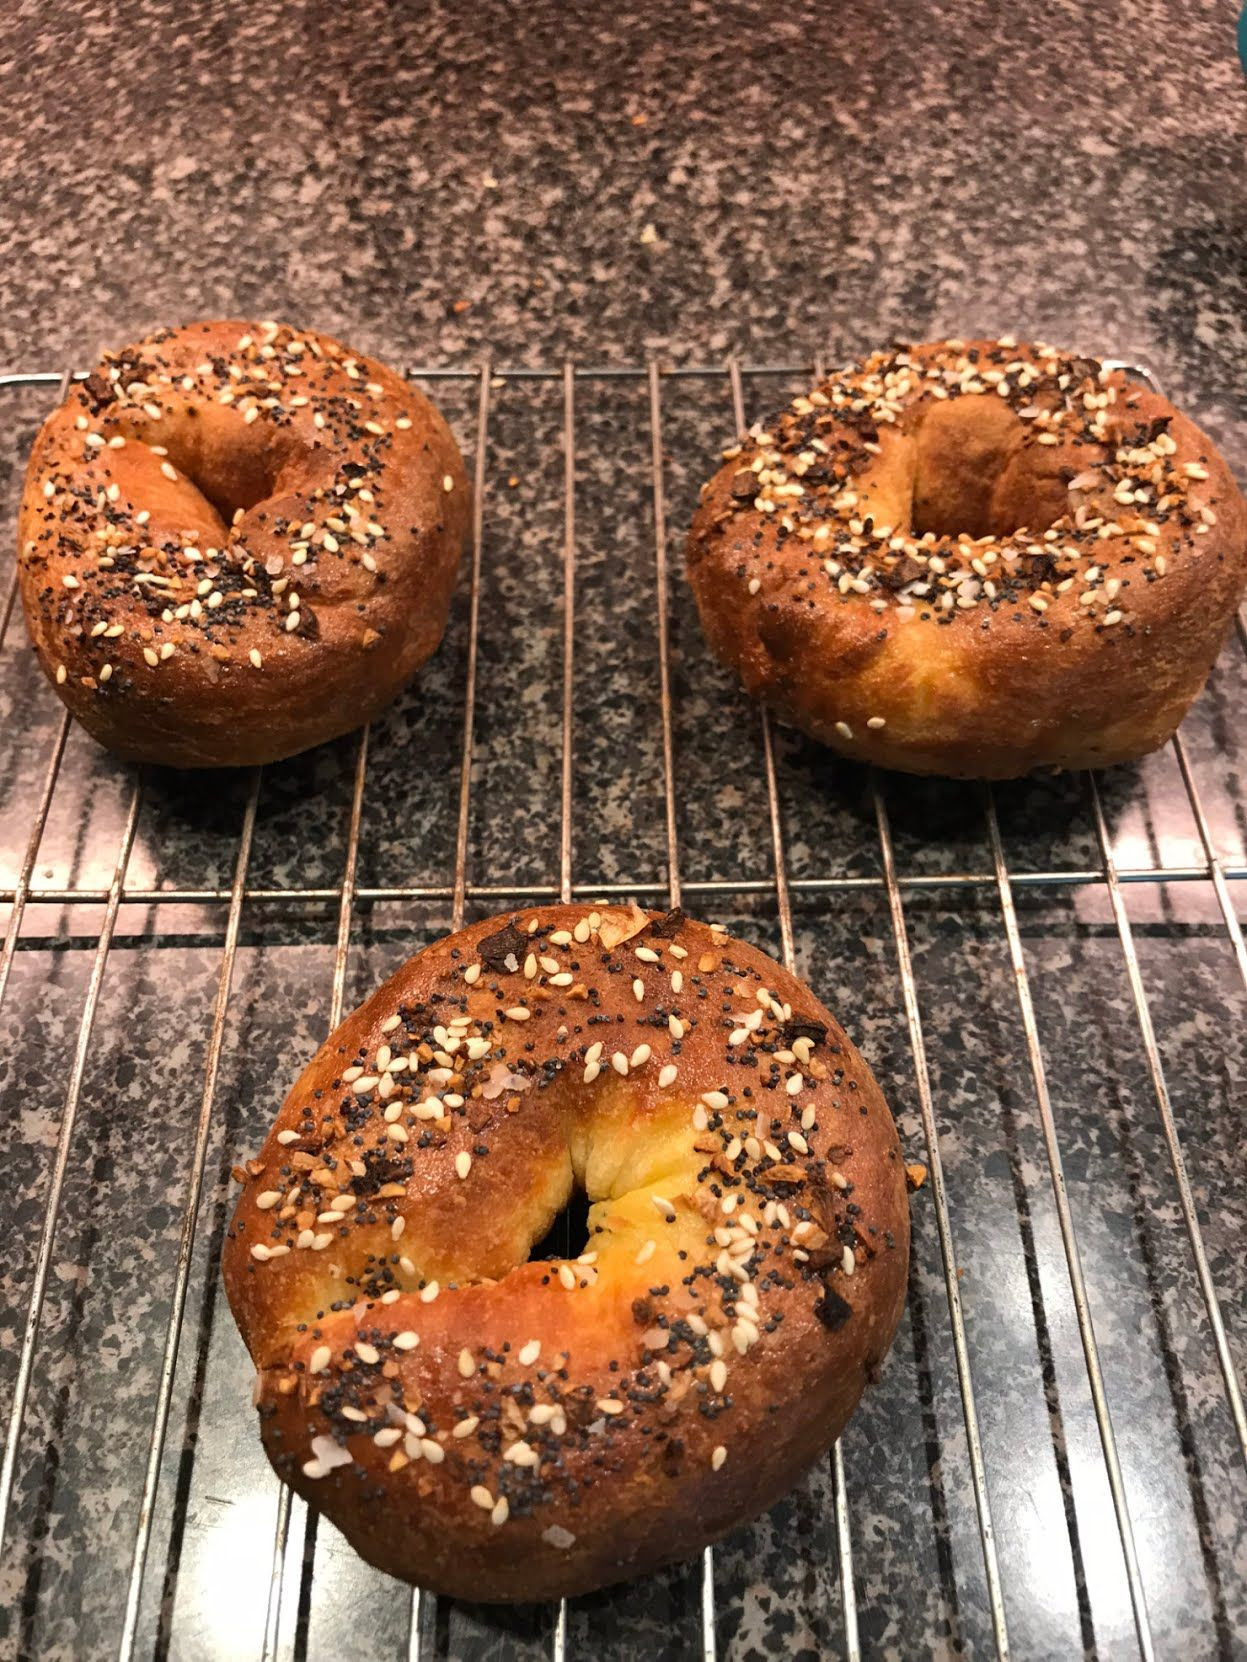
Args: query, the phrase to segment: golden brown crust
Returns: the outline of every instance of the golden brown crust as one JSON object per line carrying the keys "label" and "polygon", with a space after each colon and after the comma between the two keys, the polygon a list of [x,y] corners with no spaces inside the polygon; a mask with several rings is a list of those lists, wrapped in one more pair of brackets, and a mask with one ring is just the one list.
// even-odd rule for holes
{"label": "golden brown crust", "polygon": [[451,433],[432,404],[393,372],[320,334],[277,325],[222,321],[165,330],[104,359],[45,422],[30,457],[19,523],[19,573],[28,627],[42,665],[70,710],[99,742],[131,759],[191,767],[240,766],[279,759],[349,731],[380,712],[435,649],[443,631],[469,514],[467,478]]}
{"label": "golden brown crust", "polygon": [[[771,1504],[838,1435],[890,1342],[903,1305],[909,1239],[905,1176],[892,1120],[871,1073],[841,1029],[806,987],[754,948],[679,915],[571,905],[535,908],[479,923],[419,953],[338,1029],[295,1085],[260,1156],[250,1164],[223,1258],[229,1300],[257,1366],[262,1435],[275,1469],[383,1570],[453,1596],[510,1602],[578,1593],[685,1557]],[[525,1262],[576,1183],[591,1200],[589,1248],[577,1259]]]}
{"label": "golden brown crust", "polygon": [[1202,687],[1247,584],[1247,508],[1223,460],[1203,433],[1159,395],[1098,363],[1012,342],[975,341],[900,347],[835,376],[732,448],[704,492],[688,541],[688,571],[706,633],[716,654],[787,720],[848,756],[905,771],[967,777],[1011,777],[1035,768],[1098,766],[1134,758],[1166,742]]}

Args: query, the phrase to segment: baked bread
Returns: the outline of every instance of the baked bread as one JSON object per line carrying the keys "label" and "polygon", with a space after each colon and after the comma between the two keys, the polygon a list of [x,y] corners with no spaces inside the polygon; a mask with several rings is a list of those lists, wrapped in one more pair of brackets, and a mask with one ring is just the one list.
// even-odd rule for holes
{"label": "baked bread", "polygon": [[1167,741],[1202,688],[1247,584],[1247,509],[1226,465],[1208,438],[1163,397],[1094,360],[1002,340],[940,342],[880,352],[829,379],[725,451],[723,465],[704,489],[688,542],[688,572],[706,634],[716,655],[784,719],[848,756],[909,772],[1004,779],[1041,767],[1093,767],[1133,759]]}
{"label": "baked bread", "polygon": [[[894,1126],[872,1075],[842,1030],[806,987],[753,947],[676,913],[562,904],[480,922],[421,951],[342,1024],[301,1075],[259,1157],[249,1162],[223,1257],[228,1298],[258,1371],[256,1395],[264,1444],[277,1473],[329,1517],[373,1565],[446,1595],[494,1602],[577,1594],[690,1555],[771,1504],[837,1437],[890,1344],[904,1301],[908,1243],[906,1184]],[[590,1201],[586,1250],[535,1262],[528,1257],[576,1188]]]}
{"label": "baked bread", "polygon": [[234,766],[280,759],[353,729],[380,712],[435,649],[442,635],[469,516],[468,484],[454,439],[433,405],[395,373],[322,335],[274,323],[208,322],[159,332],[104,359],[43,424],[30,459],[20,514],[18,567],[27,624],[41,664],[69,709],[97,740],[128,759],[188,767]]}

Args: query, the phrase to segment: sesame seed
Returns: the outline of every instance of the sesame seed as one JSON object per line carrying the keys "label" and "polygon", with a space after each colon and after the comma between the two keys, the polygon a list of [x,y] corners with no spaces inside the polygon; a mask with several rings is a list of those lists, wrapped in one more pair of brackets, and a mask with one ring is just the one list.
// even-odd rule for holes
{"label": "sesame seed", "polygon": [[483,1510],[492,1511],[495,1503],[492,1493],[482,1485],[474,1485],[470,1490],[470,1497],[473,1503]]}
{"label": "sesame seed", "polygon": [[669,1221],[675,1218],[675,1209],[670,1200],[660,1195],[652,1195],[652,1200],[654,1205],[664,1217]]}
{"label": "sesame seed", "polygon": [[178,478],[177,470],[167,461],[162,461],[161,466],[161,471],[164,476],[172,481],[176,481]]}
{"label": "sesame seed", "polygon": [[465,1379],[471,1377],[475,1371],[475,1361],[470,1351],[466,1347],[460,1351],[458,1358],[458,1373]]}
{"label": "sesame seed", "polygon": [[541,1352],[541,1344],[539,1340],[533,1339],[526,1343],[518,1353],[518,1359],[521,1365],[529,1366],[536,1362]]}
{"label": "sesame seed", "polygon": [[420,1290],[419,1295],[421,1302],[428,1303],[435,1301],[441,1291],[439,1281],[433,1280]]}
{"label": "sesame seed", "polygon": [[660,1089],[665,1089],[675,1082],[678,1070],[674,1064],[667,1064],[661,1070],[658,1076],[658,1085]]}
{"label": "sesame seed", "polygon": [[510,1020],[517,1022],[523,1022],[528,1020],[532,1014],[531,1010],[523,1006],[515,1006],[505,1010],[504,1015]]}
{"label": "sesame seed", "polygon": [[713,1451],[711,1459],[712,1469],[716,1471],[720,1470],[725,1462],[727,1457],[727,1451],[724,1445],[718,1445]]}
{"label": "sesame seed", "polygon": [[464,973],[464,979],[467,984],[472,985],[479,979],[481,972],[481,966],[478,962],[466,966]]}
{"label": "sesame seed", "polygon": [[448,494],[452,492],[454,488],[454,480],[452,475],[447,474],[443,476],[443,490]]}
{"label": "sesame seed", "polygon": [[461,1179],[466,1179],[469,1174],[472,1163],[472,1155],[464,1149],[456,1154],[454,1164],[457,1176]]}
{"label": "sesame seed", "polygon": [[452,1429],[452,1437],[461,1440],[471,1435],[476,1429],[479,1424],[479,1417],[475,1415],[470,1415],[456,1423]]}
{"label": "sesame seed", "polygon": [[567,1263],[559,1265],[558,1274],[562,1286],[568,1290],[574,1289],[576,1282],[575,1273]]}
{"label": "sesame seed", "polygon": [[367,1365],[376,1365],[380,1359],[378,1351],[372,1345],[362,1341],[356,1341],[354,1348],[357,1357]]}
{"label": "sesame seed", "polygon": [[499,1497],[491,1512],[491,1522],[495,1527],[499,1527],[505,1523],[509,1515],[509,1503],[507,1497],[504,1495]]}
{"label": "sesame seed", "polygon": [[717,1394],[722,1394],[727,1382],[727,1368],[725,1362],[717,1356],[710,1366],[709,1373],[709,1380],[712,1390]]}
{"label": "sesame seed", "polygon": [[317,1375],[326,1371],[330,1365],[332,1357],[331,1347],[323,1344],[314,1349],[308,1361],[308,1370],[310,1374]]}
{"label": "sesame seed", "polygon": [[395,1348],[401,1351],[409,1351],[418,1347],[419,1337],[417,1333],[411,1330],[404,1330],[394,1335],[392,1343]]}
{"label": "sesame seed", "polygon": [[598,1399],[596,1406],[603,1413],[610,1416],[617,1416],[625,1412],[625,1404],[617,1398]]}

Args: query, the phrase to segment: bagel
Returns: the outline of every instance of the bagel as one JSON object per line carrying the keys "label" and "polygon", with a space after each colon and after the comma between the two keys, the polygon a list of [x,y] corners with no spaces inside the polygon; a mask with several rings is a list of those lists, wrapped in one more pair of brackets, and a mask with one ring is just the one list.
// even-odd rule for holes
{"label": "bagel", "polygon": [[1247,506],[1211,440],[1162,396],[1095,360],[1005,340],[904,345],[839,372],[723,452],[723,465],[704,489],[687,544],[687,568],[704,629],[714,653],[785,720],[847,756],[912,773],[1005,779],[1038,768],[1082,768],[1132,760],[1166,742],[1201,689],[1247,585]]}
{"label": "bagel", "polygon": [[322,335],[274,323],[208,322],[159,332],[102,360],[43,424],[30,458],[20,513],[18,567],[27,626],[42,666],[71,712],[98,741],[128,759],[187,767],[235,766],[275,761],[349,731],[379,713],[435,649],[442,635],[469,515],[468,485],[456,443],[433,405],[395,373]]}
{"label": "bagel", "polygon": [[[714,927],[629,906],[541,906],[474,925],[421,951],[340,1026],[300,1076],[259,1156],[236,1173],[245,1185],[223,1251],[228,1298],[258,1372],[255,1394],[264,1445],[278,1475],[329,1517],[374,1566],[445,1595],[493,1602],[574,1595],[687,1557],[771,1504],[837,1437],[890,1344],[904,1300],[908,1246],[906,1183],[893,1122],[868,1066],[811,991],[759,951]],[[575,1189],[589,1200],[587,1248],[560,1259],[529,1258]]]}

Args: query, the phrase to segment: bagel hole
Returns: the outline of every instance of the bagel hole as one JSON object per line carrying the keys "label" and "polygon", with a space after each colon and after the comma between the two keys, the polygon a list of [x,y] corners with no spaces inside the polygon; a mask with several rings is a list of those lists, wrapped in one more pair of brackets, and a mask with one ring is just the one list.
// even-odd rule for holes
{"label": "bagel hole", "polygon": [[530,1252],[528,1261],[546,1261],[577,1257],[587,1249],[589,1238],[588,1222],[589,1200],[583,1190],[576,1187],[566,1205],[555,1217],[546,1233]]}
{"label": "bagel hole", "polygon": [[228,528],[237,512],[246,512],[273,495],[285,456],[278,446],[237,442],[223,446],[218,435],[210,439],[194,410],[188,409],[184,420],[164,423],[159,429],[138,428],[124,420],[100,425],[105,437],[119,436],[158,455],[153,446],[159,445],[163,460],[167,460],[184,480],[202,496]]}
{"label": "bagel hole", "polygon": [[167,446],[169,461],[215,510],[227,528],[231,526],[237,513],[248,511],[274,494],[277,470],[274,459],[265,452],[236,449],[223,459],[205,460],[190,446],[182,447],[173,442]]}
{"label": "bagel hole", "polygon": [[1025,429],[1019,417],[996,396],[973,395],[930,406],[916,431],[910,521],[912,533],[918,537],[931,533],[938,537],[1007,538],[1023,528],[1038,536],[1068,511],[1068,490],[1049,449],[1024,443]]}

